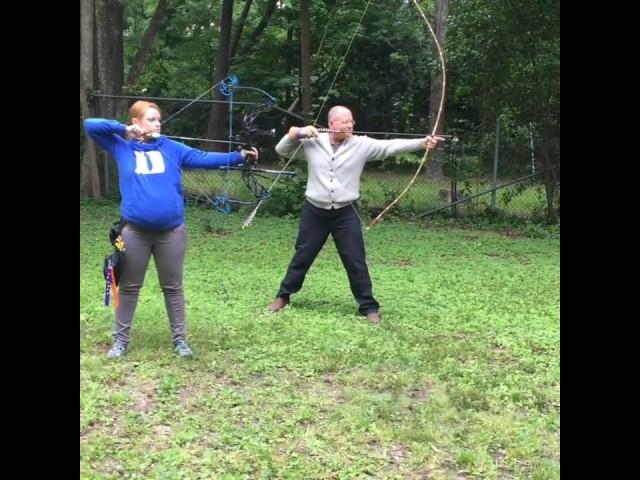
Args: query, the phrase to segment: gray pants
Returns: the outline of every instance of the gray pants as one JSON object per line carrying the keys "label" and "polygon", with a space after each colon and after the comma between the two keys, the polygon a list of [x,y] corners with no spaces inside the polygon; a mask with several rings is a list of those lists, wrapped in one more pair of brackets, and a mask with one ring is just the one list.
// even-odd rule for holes
{"label": "gray pants", "polygon": [[171,329],[173,342],[186,339],[185,313],[185,306],[183,286],[183,271],[187,240],[187,236],[184,224],[172,230],[164,232],[145,231],[126,223],[122,231],[122,235],[126,249],[119,284],[119,306],[116,310],[116,319],[113,339],[127,344],[140,290],[143,284],[150,257],[154,256],[160,285],[163,292]]}

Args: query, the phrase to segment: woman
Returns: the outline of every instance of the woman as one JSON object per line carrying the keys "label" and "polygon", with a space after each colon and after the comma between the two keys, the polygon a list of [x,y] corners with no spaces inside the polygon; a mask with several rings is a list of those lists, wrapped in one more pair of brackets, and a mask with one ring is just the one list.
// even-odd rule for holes
{"label": "woman", "polygon": [[150,256],[154,257],[170,323],[175,352],[181,357],[193,357],[193,352],[186,340],[185,309],[183,286],[183,270],[187,239],[184,223],[184,197],[181,182],[181,168],[198,168],[211,169],[242,163],[247,156],[257,161],[259,154],[255,148],[227,153],[205,152],[174,141],[161,135],[161,110],[155,103],[137,100],[131,107],[129,113],[131,124],[127,126],[114,120],[91,118],[83,121],[87,134],[114,158],[118,167],[121,198],[120,214],[124,225],[121,233],[125,247],[124,261],[121,267],[119,281],[119,303],[116,309],[113,347],[108,352],[108,358],[120,358],[127,353],[131,327],[140,289],[143,283]]}

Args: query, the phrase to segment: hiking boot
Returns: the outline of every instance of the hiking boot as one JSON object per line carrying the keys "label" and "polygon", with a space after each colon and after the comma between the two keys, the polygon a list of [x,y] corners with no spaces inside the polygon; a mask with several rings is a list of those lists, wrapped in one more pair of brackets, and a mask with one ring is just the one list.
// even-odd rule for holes
{"label": "hiking boot", "polygon": [[114,343],[111,349],[108,351],[107,356],[109,358],[120,358],[126,355],[127,351],[127,344],[117,339]]}
{"label": "hiking boot", "polygon": [[185,340],[182,340],[175,343],[175,351],[178,356],[182,358],[191,358],[195,355],[194,354],[192,350]]}
{"label": "hiking boot", "polygon": [[268,307],[269,310],[275,313],[283,309],[285,306],[289,304],[289,299],[284,297],[276,297],[275,299]]}
{"label": "hiking boot", "polygon": [[366,319],[368,323],[372,324],[376,324],[380,323],[381,319],[378,313],[379,312],[370,312],[366,314]]}

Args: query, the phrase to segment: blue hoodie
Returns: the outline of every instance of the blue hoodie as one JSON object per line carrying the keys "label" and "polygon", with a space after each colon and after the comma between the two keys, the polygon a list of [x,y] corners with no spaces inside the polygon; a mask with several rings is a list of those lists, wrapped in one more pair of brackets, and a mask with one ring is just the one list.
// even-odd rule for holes
{"label": "blue hoodie", "polygon": [[242,155],[238,152],[223,153],[202,151],[172,140],[162,136],[144,143],[133,140],[126,140],[126,126],[117,121],[90,117],[83,122],[88,135],[114,158],[118,166],[120,191],[122,199],[120,208],[123,219],[148,230],[167,230],[172,229],[184,223],[184,198],[181,180],[181,168],[213,169],[229,165],[236,165],[242,162]]}

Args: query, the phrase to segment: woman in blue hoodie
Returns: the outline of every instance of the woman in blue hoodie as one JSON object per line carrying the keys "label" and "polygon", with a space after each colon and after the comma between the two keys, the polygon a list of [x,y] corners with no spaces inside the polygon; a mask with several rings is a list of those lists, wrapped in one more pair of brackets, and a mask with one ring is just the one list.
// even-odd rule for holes
{"label": "woman in blue hoodie", "polygon": [[156,104],[145,101],[136,101],[129,110],[130,126],[114,120],[95,118],[85,119],[84,124],[87,134],[115,159],[118,168],[121,199],[120,213],[124,225],[121,234],[125,247],[124,260],[119,273],[119,303],[116,308],[113,346],[108,353],[108,358],[119,358],[127,353],[131,326],[139,295],[151,255],[154,257],[169,319],[176,353],[181,357],[193,357],[193,352],[186,340],[185,309],[183,285],[183,270],[187,239],[184,223],[184,196],[181,181],[182,168],[214,169],[241,163],[248,157],[257,161],[259,153],[255,148],[228,153],[206,152],[188,146],[161,135],[161,110]]}

